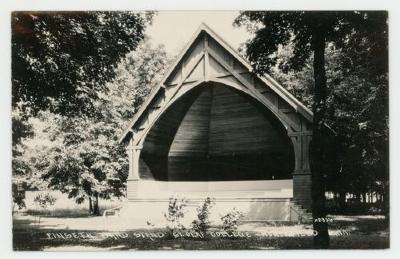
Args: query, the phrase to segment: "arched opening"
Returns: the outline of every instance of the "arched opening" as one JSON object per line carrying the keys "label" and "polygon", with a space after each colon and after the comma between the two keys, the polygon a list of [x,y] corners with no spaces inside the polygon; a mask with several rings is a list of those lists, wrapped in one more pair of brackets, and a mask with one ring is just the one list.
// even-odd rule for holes
{"label": "arched opening", "polygon": [[202,84],[187,92],[174,103],[162,114],[149,131],[144,142],[139,163],[140,178],[167,181],[246,181],[291,179],[294,166],[294,154],[292,144],[283,125],[270,110],[252,97],[240,91],[228,86],[211,82]]}

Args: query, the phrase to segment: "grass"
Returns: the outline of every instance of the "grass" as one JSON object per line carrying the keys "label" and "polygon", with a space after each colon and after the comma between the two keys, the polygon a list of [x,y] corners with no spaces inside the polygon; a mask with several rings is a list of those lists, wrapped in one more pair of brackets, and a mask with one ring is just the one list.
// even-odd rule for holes
{"label": "grass", "polygon": [[[73,224],[66,223],[61,229],[59,225],[72,218],[86,229],[87,223],[97,225],[96,220],[100,219],[89,214],[87,204],[77,204],[58,192],[51,192],[57,199],[56,204],[50,208],[43,209],[35,205],[33,198],[40,192],[32,192],[27,195],[27,204],[29,209],[23,213],[34,217],[14,217],[13,226],[13,244],[14,250],[27,250],[31,251],[52,250],[66,250],[70,251],[95,250],[209,250],[269,249],[312,249],[312,235],[303,233],[309,233],[312,226],[308,225],[299,226],[294,223],[282,222],[256,223],[243,225],[240,233],[247,233],[248,237],[239,237],[235,238],[223,237],[217,238],[209,235],[204,238],[182,237],[175,238],[164,236],[160,238],[138,237],[139,233],[151,235],[167,231],[162,228],[152,228],[151,230],[139,229],[123,232],[78,230]],[[329,223],[331,249],[383,249],[389,247],[389,223],[383,217],[369,216],[345,216],[333,215],[333,222]],[[107,200],[100,203],[100,210],[117,207],[121,202]],[[217,226],[210,231],[222,231]],[[60,238],[62,237],[73,237],[74,233],[79,238]],[[49,238],[49,235],[58,235],[58,238]],[[92,238],[82,238],[78,235],[89,236]],[[265,232],[274,234],[268,235],[259,234]],[[303,234],[295,234],[300,229]],[[41,225],[37,222],[41,217]]]}
{"label": "grass", "polygon": [[[189,250],[214,250],[225,249],[229,250],[250,249],[272,249],[276,248],[285,249],[311,248],[311,239],[307,237],[302,237],[294,238],[290,237],[282,238],[266,238],[254,236],[247,238],[228,238],[224,239],[216,238],[197,239],[193,238],[158,238],[152,240],[148,238],[136,238],[134,234],[141,231],[132,231],[126,232],[128,238],[116,239],[112,237],[105,237],[104,232],[94,231],[90,231],[90,235],[94,237],[93,239],[75,239],[65,240],[61,239],[47,240],[47,234],[50,231],[42,230],[36,231],[14,231],[14,238],[13,242],[15,250],[45,250],[50,247],[54,249],[58,247],[61,250],[76,246],[82,247],[109,248],[116,247],[120,250],[126,250],[130,249],[141,250],[174,250],[178,249]],[[61,232],[65,235],[79,232],[82,233],[82,231],[65,230]],[[152,230],[153,233],[163,231],[162,230]]]}
{"label": "grass", "polygon": [[[89,212],[88,207],[89,207],[87,202],[79,203],[81,204],[76,203],[73,199],[69,199],[67,195],[62,193],[59,191],[27,191],[25,200],[26,206],[28,209],[22,210],[22,212],[32,216],[43,217],[70,218],[93,217]],[[40,207],[34,200],[37,195],[47,193],[53,197],[54,197],[56,201],[53,205],[49,205],[45,208]],[[106,200],[100,199],[99,206],[100,214],[102,214],[104,210],[112,208],[119,207],[122,201],[117,199],[111,200]]]}
{"label": "grass", "polygon": [[[84,250],[88,249],[125,250],[204,250],[212,250],[267,249],[312,249],[312,236],[305,235],[281,236],[266,236],[257,231],[247,231],[245,236],[235,238],[223,237],[217,238],[209,235],[203,238],[199,237],[180,237],[176,238],[164,236],[158,238],[154,236],[161,233],[165,233],[165,229],[160,228],[148,230],[142,229],[124,232],[85,231],[79,230],[60,230],[35,226],[26,220],[14,220],[13,237],[13,246],[15,250]],[[383,249],[389,247],[388,223],[383,218],[371,217],[346,217],[342,218],[338,217],[330,225],[330,231],[344,230],[347,235],[331,235],[331,249]],[[293,224],[272,224],[258,223],[260,228],[271,227],[286,228]],[[221,231],[221,229],[213,228],[211,232]],[[307,228],[312,228],[308,224]]]}

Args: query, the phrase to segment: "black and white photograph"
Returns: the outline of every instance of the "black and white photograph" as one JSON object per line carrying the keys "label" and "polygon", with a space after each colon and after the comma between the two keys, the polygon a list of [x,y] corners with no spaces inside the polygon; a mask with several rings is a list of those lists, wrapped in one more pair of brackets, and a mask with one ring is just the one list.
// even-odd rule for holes
{"label": "black and white photograph", "polygon": [[30,251],[225,250],[304,250],[317,249],[386,251],[392,247],[390,225],[399,218],[391,217],[391,188],[397,188],[397,183],[390,180],[389,153],[389,34],[391,12],[385,9],[285,10],[270,10],[266,7],[260,10],[123,10],[50,10],[17,9],[9,13],[10,83],[11,155],[11,213],[12,248],[13,252]]}

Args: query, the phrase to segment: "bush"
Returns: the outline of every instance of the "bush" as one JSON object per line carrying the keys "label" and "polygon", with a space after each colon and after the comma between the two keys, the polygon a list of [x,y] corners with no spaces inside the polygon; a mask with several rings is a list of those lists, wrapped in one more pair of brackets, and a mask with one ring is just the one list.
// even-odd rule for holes
{"label": "bush", "polygon": [[201,232],[206,233],[207,231],[210,227],[210,218],[209,220],[210,210],[214,203],[212,199],[208,197],[207,197],[203,203],[196,209],[197,211],[197,219],[192,222],[192,228],[197,232]]}
{"label": "bush", "polygon": [[168,209],[167,213],[164,213],[164,216],[167,221],[167,232],[169,235],[173,235],[176,231],[184,229],[184,227],[181,221],[183,219],[186,212],[187,200],[183,198],[174,197],[170,197],[169,202]]}
{"label": "bush", "polygon": [[[46,194],[41,194],[37,195],[34,199],[34,202],[38,204],[42,209],[46,209],[49,205],[54,205],[57,199],[53,196],[48,193],[44,193]],[[40,226],[40,216],[39,214],[38,223]]]}
{"label": "bush", "polygon": [[57,199],[53,196],[48,193],[44,193],[46,194],[41,194],[37,195],[34,199],[34,202],[38,204],[42,209],[46,209],[49,205],[54,205]]}
{"label": "bush", "polygon": [[221,218],[222,223],[222,227],[226,232],[231,234],[238,229],[240,219],[243,217],[243,213],[233,208],[234,209],[223,216]]}

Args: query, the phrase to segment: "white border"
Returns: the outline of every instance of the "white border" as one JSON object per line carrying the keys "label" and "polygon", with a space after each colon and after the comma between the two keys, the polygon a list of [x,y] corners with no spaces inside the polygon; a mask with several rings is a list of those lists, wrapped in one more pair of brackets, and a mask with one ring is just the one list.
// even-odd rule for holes
{"label": "white border", "polygon": [[[228,258],[264,258],[268,257],[281,258],[302,258],[317,257],[332,258],[336,257],[347,258],[356,256],[366,258],[388,258],[400,253],[398,245],[399,241],[399,206],[400,202],[398,189],[400,168],[399,164],[400,146],[400,117],[399,113],[400,83],[399,79],[400,59],[399,51],[400,17],[400,6],[397,1],[383,0],[334,0],[330,1],[292,0],[255,0],[251,1],[233,0],[187,0],[183,1],[175,0],[164,1],[160,0],[98,0],[94,1],[82,0],[57,1],[51,0],[32,1],[20,0],[2,0],[0,11],[0,43],[2,55],[0,69],[1,82],[0,91],[0,112],[2,121],[0,125],[0,142],[1,146],[0,163],[1,167],[0,180],[1,199],[0,208],[0,248],[1,258],[55,258],[68,258],[72,256],[82,258],[104,258],[108,256],[116,256],[123,258],[178,258],[215,256]],[[322,251],[311,250],[307,251],[286,251],[282,250],[272,251],[193,251],[155,252],[151,251],[141,252],[132,251],[126,252],[95,252],[91,253],[75,252],[12,252],[11,217],[11,88],[11,63],[10,38],[11,34],[10,23],[10,13],[14,10],[129,10],[248,10],[252,9],[285,10],[349,10],[353,9],[366,10],[389,10],[389,23],[390,79],[390,137],[391,179],[391,250],[352,250],[340,251],[336,250]]]}

